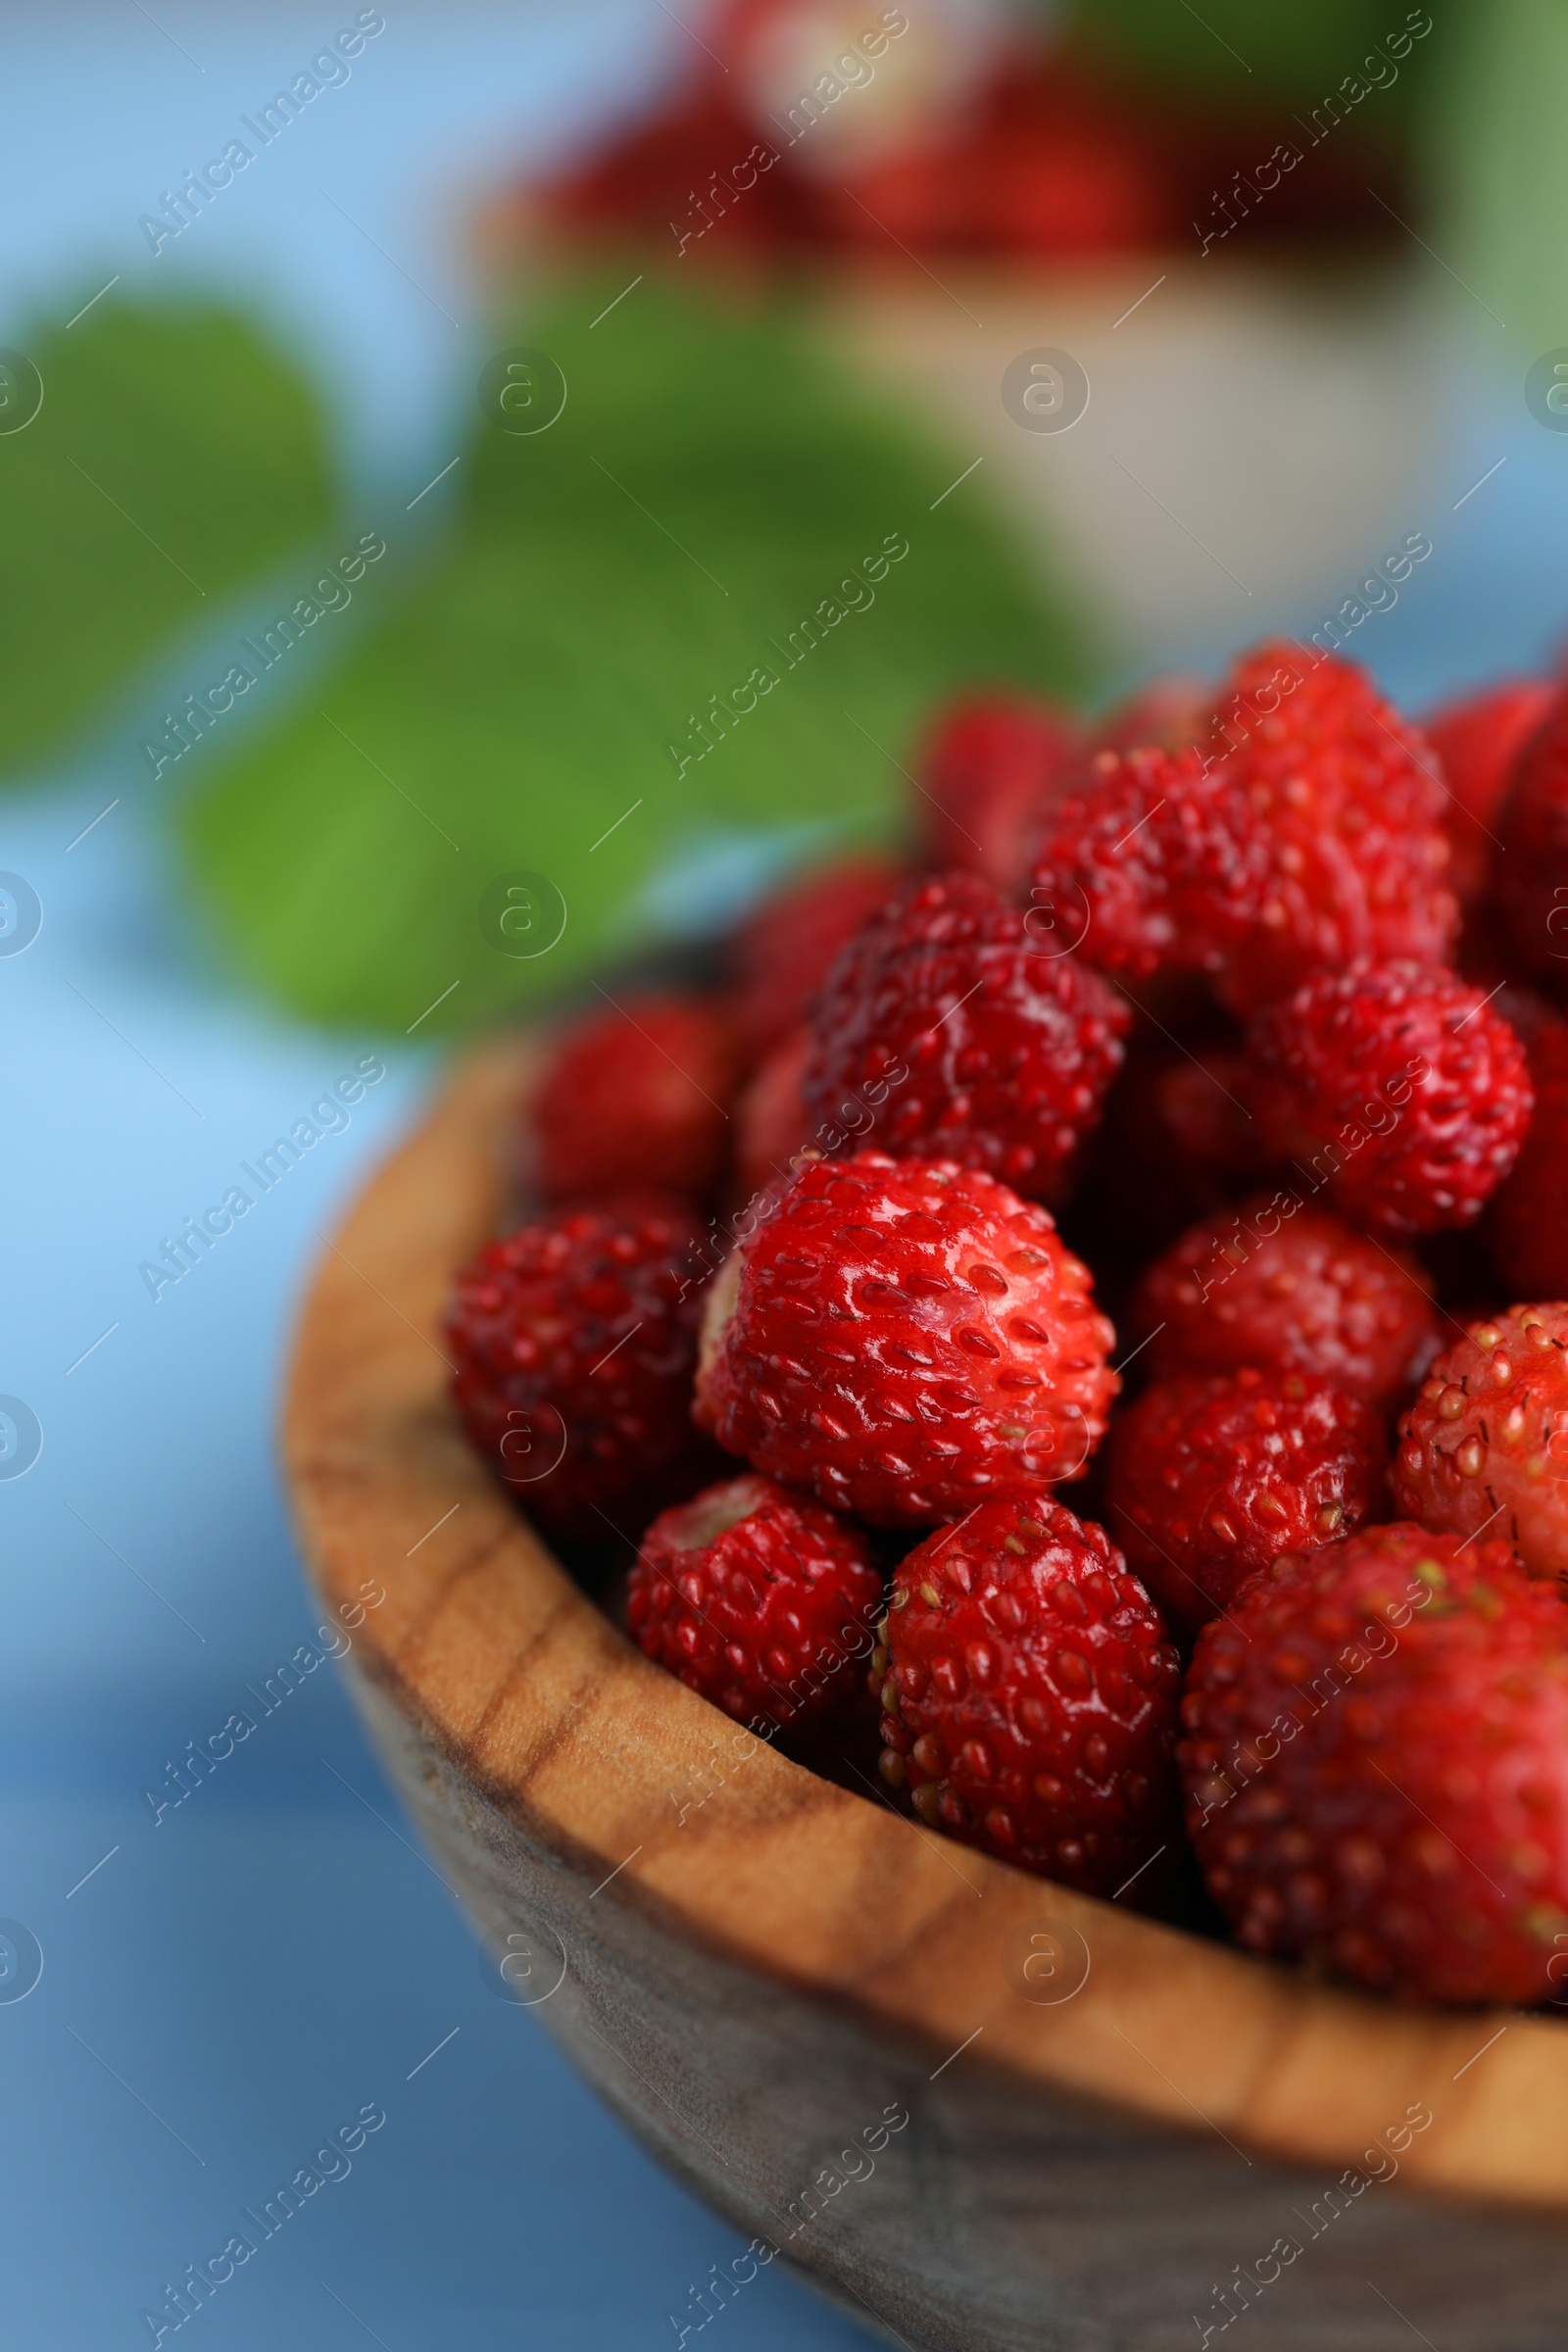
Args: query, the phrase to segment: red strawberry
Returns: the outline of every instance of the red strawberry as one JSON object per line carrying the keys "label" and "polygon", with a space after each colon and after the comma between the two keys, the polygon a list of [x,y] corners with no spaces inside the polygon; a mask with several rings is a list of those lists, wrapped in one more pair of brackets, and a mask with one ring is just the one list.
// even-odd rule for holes
{"label": "red strawberry", "polygon": [[1542,723],[1520,752],[1495,829],[1502,847],[1495,865],[1496,900],[1516,949],[1532,970],[1553,979],[1560,988],[1568,960],[1568,691],[1555,695]]}
{"label": "red strawberry", "polygon": [[754,1062],[796,1028],[842,947],[890,899],[902,879],[901,869],[889,859],[865,856],[808,874],[761,902],[736,935],[729,953],[736,986],[731,1014]]}
{"label": "red strawberry", "polygon": [[1548,682],[1535,679],[1509,679],[1443,706],[1424,719],[1421,728],[1438,760],[1450,797],[1443,817],[1451,852],[1447,880],[1466,907],[1488,896],[1494,867],[1499,811],[1519,756],[1545,716],[1557,691]]}
{"label": "red strawberry", "polygon": [[1396,1235],[1425,1234],[1470,1224],[1514,1164],[1535,1102],[1524,1051],[1511,1027],[1478,990],[1446,970],[1399,963],[1320,971],[1259,1016],[1249,1037],[1251,1103],[1269,1142],[1354,1222]]}
{"label": "red strawberry", "polygon": [[842,1145],[868,1129],[894,1154],[952,1158],[994,1174],[1030,1198],[1059,1199],[1077,1143],[1098,1121],[1101,1101],[1121,1060],[1121,1040],[1132,1017],[1126,1003],[1087,966],[1034,938],[1027,915],[1006,905],[977,875],[955,873],[909,885],[844,949],[818,998],[811,1022],[815,1042],[801,1083],[808,1115],[822,1135],[835,1131]]}
{"label": "red strawberry", "polygon": [[1154,1379],[1185,1372],[1223,1372],[1250,1364],[1320,1378],[1388,1411],[1414,1385],[1435,1351],[1438,1326],[1423,1276],[1414,1264],[1287,1192],[1261,1196],[1190,1229],[1147,1273],[1132,1303],[1132,1337],[1148,1348],[1140,1362]]}
{"label": "red strawberry", "polygon": [[1369,1529],[1318,1550],[1283,1554],[1245,1585],[1200,1639],[1183,1700],[1181,1759],[1190,1827],[1211,1894],[1250,1950],[1292,1956],[1405,1997],[1466,2003],[1538,2001],[1556,1989],[1548,1971],[1568,1929],[1568,1609],[1554,1591],[1531,1583],[1502,1542],[1470,1543],[1403,1524]]}
{"label": "red strawberry", "polygon": [[883,1583],[862,1534],[822,1506],[754,1474],[744,1474],[662,1512],[648,1528],[628,1582],[627,1626],[642,1650],[713,1704],[759,1730],[786,1728],[803,1716],[828,1718],[855,1713],[883,1602]]}
{"label": "red strawberry", "polygon": [[1051,812],[1033,861],[1036,899],[1080,922],[1084,955],[1103,969],[1138,979],[1161,967],[1209,973],[1230,1008],[1247,1015],[1298,985],[1313,967],[1356,957],[1446,962],[1457,931],[1457,905],[1441,878],[1448,853],[1440,821],[1445,798],[1423,742],[1375,692],[1363,671],[1331,656],[1309,662],[1288,645],[1265,645],[1238,662],[1207,727],[1205,750],[1099,752],[1091,762],[1090,781]]}
{"label": "red strawberry", "polygon": [[1484,1529],[1510,1542],[1532,1573],[1568,1579],[1568,1304],[1517,1305],[1472,1329],[1435,1360],[1417,1399],[1404,1416],[1392,1472],[1398,1508],[1429,1527],[1472,1537]]}
{"label": "red strawberry", "polygon": [[956,1526],[933,1534],[906,1555],[895,1573],[885,1637],[883,1774],[897,1787],[906,1777],[921,1819],[994,1854],[1086,1891],[1111,1897],[1141,1874],[1140,1898],[1158,1891],[1167,1873],[1149,1869],[1174,1842],[1176,1785],[1173,1767],[1179,1666],[1153,1606],[1102,1529],[1048,1499],[984,1501]]}
{"label": "red strawberry", "polygon": [[1379,1495],[1387,1447],[1383,1424],[1371,1407],[1319,1380],[1246,1366],[1231,1375],[1178,1378],[1156,1386],[1113,1420],[1106,1450],[1106,1516],[1110,1531],[1173,1628],[1191,1634],[1227,1607],[1239,1583],[1283,1550],[1348,1534],[1367,1517]]}
{"label": "red strawberry", "polygon": [[632,994],[582,1016],[558,1039],[530,1107],[540,1194],[551,1201],[647,1184],[700,1197],[712,1191],[721,1172],[728,1132],[726,1104],[736,1077],[735,1042],[725,1020],[701,998],[672,994]]}
{"label": "red strawberry", "polygon": [[649,1194],[554,1214],[487,1245],[458,1277],[446,1323],[447,1344],[456,1361],[452,1394],[472,1441],[539,1526],[564,1541],[596,1540],[641,1523],[650,1508],[690,1491],[718,1458],[692,1427],[689,1408],[701,1301],[688,1270],[700,1257],[704,1231],[680,1201]]}
{"label": "red strawberry", "polygon": [[971,870],[1002,892],[1011,892],[1024,877],[1027,835],[1052,795],[1061,787],[1077,750],[1077,732],[1068,714],[1046,703],[997,694],[966,697],[940,712],[917,763],[919,798],[912,809],[922,862],[934,868]]}
{"label": "red strawberry", "polygon": [[802,1026],[769,1051],[739,1097],[734,1111],[734,1157],[738,1190],[747,1200],[787,1170],[796,1152],[810,1140],[810,1122],[802,1098],[801,1083],[811,1047],[810,1031]]}
{"label": "red strawberry", "polygon": [[1049,809],[1032,858],[1031,922],[1110,974],[1137,982],[1163,968],[1219,973],[1260,918],[1269,875],[1269,842],[1223,762],[1206,765],[1200,751],[1146,748],[1094,753],[1085,780]]}
{"label": "red strawberry", "polygon": [[1219,990],[1231,1008],[1246,1016],[1297,987],[1314,966],[1357,959],[1448,962],[1457,930],[1457,905],[1446,882],[1445,794],[1422,737],[1377,692],[1366,671],[1334,656],[1308,659],[1288,643],[1263,645],[1236,662],[1214,714],[1212,743],[1268,846],[1269,883],[1256,924],[1226,961]]}
{"label": "red strawberry", "polygon": [[1117,1383],[1105,1360],[1114,1334],[1095,1308],[1088,1270],[1062,1247],[1050,1216],[984,1173],[866,1152],[847,1161],[808,1160],[760,1198],[745,1219],[750,1232],[716,1281],[705,1322],[696,1409],[703,1424],[759,1469],[882,1526],[920,1526],[957,1515],[986,1494],[1032,1494],[1080,1472],[1101,1437]]}

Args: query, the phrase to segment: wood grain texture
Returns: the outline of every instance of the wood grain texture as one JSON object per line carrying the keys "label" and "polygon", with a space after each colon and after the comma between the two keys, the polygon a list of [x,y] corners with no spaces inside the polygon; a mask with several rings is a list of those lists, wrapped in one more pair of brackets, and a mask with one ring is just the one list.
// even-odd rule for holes
{"label": "wood grain texture", "polygon": [[[462,1067],[425,1125],[375,1178],[325,1255],[302,1319],[284,1440],[301,1543],[325,1601],[348,1606],[368,1576],[387,1593],[355,1634],[345,1670],[370,1730],[442,1869],[498,1951],[514,1936],[519,1990],[608,2101],[702,2195],[897,2340],[950,2352],[1166,2352],[1227,2318],[1212,2291],[1286,2236],[1301,2248],[1235,2322],[1261,2352],[1409,2346],[1403,2311],[1446,2352],[1544,2352],[1568,2334],[1568,2030],[1554,2017],[1396,2011],[1025,1876],[818,1779],[757,1742],[637,1653],[565,1575],[466,1446],[448,1404],[439,1321],[452,1271],[495,1226],[505,1199],[506,1131],[526,1073],[526,1051],[508,1047]],[[865,2179],[802,2197],[889,2105],[909,2113]],[[1433,2117],[1397,2155],[1397,2177],[1326,2194],[1349,2168],[1388,2170],[1366,2154],[1415,2106]],[[672,2279],[670,2308],[696,2328],[704,2313]]]}

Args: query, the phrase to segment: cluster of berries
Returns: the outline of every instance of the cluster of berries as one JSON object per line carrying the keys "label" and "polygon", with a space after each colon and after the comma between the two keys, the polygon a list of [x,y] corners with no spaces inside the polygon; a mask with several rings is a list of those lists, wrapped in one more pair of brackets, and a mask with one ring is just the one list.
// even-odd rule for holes
{"label": "cluster of berries", "polygon": [[1567,955],[1568,690],[1510,683],[1411,726],[1353,665],[1278,643],[1243,656],[1219,691],[1166,679],[1088,726],[1021,699],[979,698],[943,714],[924,749],[909,861],[862,858],[792,885],[750,918],[712,990],[628,995],[561,1030],[521,1121],[533,1215],[462,1273],[447,1322],[461,1414],[524,1509],[563,1545],[624,1544],[624,1621],[641,1649],[715,1705],[816,1761],[878,1745],[890,1801],[995,1855],[1102,1897],[1166,1908],[1197,1879],[1242,1942],[1412,1998],[1540,2001],[1568,1974],[1568,1025],[1549,988]]}
{"label": "cluster of berries", "polygon": [[1377,150],[1341,112],[1336,149],[1317,152],[1321,134],[1295,121],[1256,175],[1268,201],[1228,161],[1250,107],[1234,119],[1210,101],[1173,106],[1132,42],[1111,44],[1072,18],[871,5],[836,14],[807,0],[720,0],[657,111],[614,127],[564,171],[511,193],[489,221],[489,234],[536,252],[541,219],[552,237],[614,251],[661,249],[689,269],[703,260],[755,273],[804,256],[876,256],[891,238],[925,267],[1122,252],[1207,248],[1247,222],[1250,237],[1368,233],[1377,214],[1363,175]]}

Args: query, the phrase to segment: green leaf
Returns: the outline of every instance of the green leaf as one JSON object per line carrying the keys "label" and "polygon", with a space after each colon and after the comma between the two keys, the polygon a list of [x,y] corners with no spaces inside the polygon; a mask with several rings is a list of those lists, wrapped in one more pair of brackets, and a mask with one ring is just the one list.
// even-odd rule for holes
{"label": "green leaf", "polygon": [[[1294,104],[1326,97],[1390,36],[1405,32],[1405,12],[1392,0],[1275,0],[1264,8],[1255,0],[1205,0],[1200,12],[1183,0],[1078,0],[1071,15],[1091,43],[1119,57],[1154,83],[1168,87],[1170,80],[1256,102],[1271,98]],[[1408,50],[1398,74],[1420,71],[1421,49]]]}
{"label": "green leaf", "polygon": [[[24,354],[43,381],[42,407],[23,430],[0,431],[0,773],[27,768],[103,718],[157,647],[193,618],[218,612],[222,597],[322,525],[331,508],[319,407],[298,370],[238,316],[211,305],[134,308],[110,296],[69,326],[48,326],[24,338]],[[15,402],[22,385],[12,368],[5,384]]]}
{"label": "green leaf", "polygon": [[[896,827],[911,730],[938,695],[963,681],[1008,679],[1055,691],[1083,683],[1080,634],[1033,584],[1030,565],[986,512],[980,476],[942,498],[970,456],[937,446],[844,380],[796,318],[775,308],[740,314],[647,283],[594,328],[614,285],[566,288],[518,334],[551,352],[569,387],[560,421],[529,437],[480,424],[463,462],[464,508],[456,537],[398,612],[273,733],[245,744],[184,813],[189,855],[236,955],[251,974],[310,1015],[406,1028],[442,998],[419,1031],[475,1022],[549,994],[657,935],[645,886],[674,856],[736,833],[808,825],[886,831]],[[521,869],[545,876],[566,906],[560,944],[530,961],[504,953],[480,925],[480,901],[493,878]],[[730,713],[701,737],[691,727],[718,697]]]}

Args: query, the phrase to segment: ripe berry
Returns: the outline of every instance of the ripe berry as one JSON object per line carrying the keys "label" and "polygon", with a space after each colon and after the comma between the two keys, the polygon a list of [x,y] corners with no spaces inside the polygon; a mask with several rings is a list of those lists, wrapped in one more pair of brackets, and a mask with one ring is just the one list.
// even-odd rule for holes
{"label": "ripe berry", "polygon": [[863,1535],[824,1507],[754,1474],[744,1473],[660,1514],[647,1529],[628,1582],[627,1623],[642,1650],[710,1702],[755,1728],[785,1729],[803,1716],[828,1718],[855,1713],[883,1602],[883,1582]]}
{"label": "ripe berry", "polygon": [[988,1494],[1029,1495],[1080,1473],[1101,1437],[1117,1381],[1105,1362],[1114,1333],[1095,1307],[1089,1271],[1064,1249],[1048,1214],[981,1172],[867,1152],[846,1161],[808,1160],[753,1203],[744,1240],[713,1285],[704,1329],[696,1412],[721,1443],[764,1472],[881,1526],[920,1526],[957,1515]]}
{"label": "ripe berry", "polygon": [[961,869],[977,874],[1002,893],[1015,890],[1025,871],[1026,838],[1052,796],[1059,790],[1078,752],[1077,731],[1066,713],[1050,705],[1014,696],[989,695],[962,699],[940,712],[919,761],[919,797],[911,808],[922,862],[938,870]]}
{"label": "ripe berry", "polygon": [[1416,1400],[1403,1417],[1393,1468],[1396,1498],[1400,1510],[1431,1528],[1472,1537],[1484,1529],[1508,1540],[1532,1573],[1568,1579],[1568,1304],[1513,1305],[1502,1314],[1478,1324],[1436,1359]]}
{"label": "ripe berry", "polygon": [[1250,1364],[1320,1378],[1385,1411],[1392,1409],[1419,1379],[1437,1347],[1437,1323],[1424,1277],[1415,1264],[1287,1192],[1255,1197],[1238,1211],[1221,1214],[1190,1229],[1146,1274],[1132,1302],[1132,1341],[1147,1344],[1145,1370],[1158,1380],[1183,1372],[1223,1372]]}
{"label": "ripe berry", "polygon": [[1447,962],[1457,931],[1457,905],[1445,879],[1448,853],[1443,822],[1446,800],[1428,747],[1358,666],[1332,656],[1308,663],[1297,648],[1281,643],[1261,646],[1236,662],[1215,711],[1214,742],[1229,746],[1223,763],[1268,855],[1268,879],[1256,922],[1226,961],[1219,989],[1230,1008],[1246,1016],[1298,986],[1313,967],[1351,960]]}
{"label": "ripe berry", "polygon": [[721,1172],[728,1135],[726,1106],[736,1074],[735,1043],[723,1018],[699,997],[633,994],[579,1018],[558,1040],[531,1105],[539,1193],[550,1202],[646,1184],[700,1197],[711,1192]]}
{"label": "ripe berry", "polygon": [[1544,679],[1510,679],[1444,706],[1423,720],[1422,731],[1437,760],[1449,796],[1443,817],[1451,852],[1447,880],[1462,904],[1468,907],[1488,896],[1495,860],[1499,813],[1521,752],[1543,722],[1557,691]]}
{"label": "ripe berry", "polygon": [[1249,1037],[1251,1104],[1272,1147],[1318,1183],[1345,1216],[1371,1229],[1405,1236],[1469,1225],[1515,1162],[1535,1103],[1525,1054],[1513,1030],[1480,991],[1444,969],[1398,963],[1319,971],[1255,1021]]}
{"label": "ripe berry", "polygon": [[950,1158],[988,1171],[1030,1198],[1059,1199],[1073,1152],[1099,1117],[1101,1101],[1121,1060],[1121,1040],[1132,1018],[1125,1001],[1085,964],[1032,935],[1028,916],[1004,903],[976,875],[955,873],[909,885],[841,952],[811,1016],[814,1043],[801,1085],[812,1125],[825,1132],[836,1125],[846,1144],[858,1129],[897,1155]]}
{"label": "ripe berry", "polygon": [[451,1391],[473,1443],[508,1485],[520,1506],[550,1534],[566,1541],[600,1540],[640,1524],[651,1507],[689,1492],[718,1458],[694,1430],[688,1409],[702,1302],[688,1270],[700,1257],[703,1229],[678,1200],[646,1194],[547,1216],[486,1246],[458,1277],[446,1323],[447,1346],[457,1362]]}
{"label": "ripe berry", "polygon": [[897,1786],[906,1777],[920,1818],[1004,1859],[1089,1892],[1111,1897],[1142,1873],[1137,1900],[1158,1891],[1166,1874],[1151,1867],[1174,1839],[1176,1783],[1172,1764],[1180,1667],[1153,1606],[1102,1529],[1045,1498],[989,1502],[916,1545],[896,1570],[887,1624],[883,1700],[884,1775]]}
{"label": "ripe berry", "polygon": [[1539,728],[1522,749],[1495,828],[1503,849],[1495,863],[1495,898],[1515,948],[1530,969],[1551,978],[1559,985],[1568,962],[1568,689],[1554,696]]}
{"label": "ripe berry", "polygon": [[1351,1533],[1369,1514],[1380,1494],[1387,1446],[1382,1421],[1369,1405],[1319,1380],[1245,1366],[1233,1374],[1179,1378],[1155,1385],[1113,1420],[1106,1448],[1105,1514],[1110,1533],[1175,1631],[1191,1635],[1226,1607],[1241,1581],[1281,1552]]}
{"label": "ripe berry", "polygon": [[1227,1005],[1246,1016],[1297,986],[1313,967],[1357,957],[1446,962],[1457,932],[1457,904],[1442,878],[1448,852],[1441,821],[1446,798],[1426,747],[1356,667],[1330,656],[1310,664],[1287,645],[1264,645],[1238,662],[1205,729],[1205,749],[1100,751],[1090,760],[1090,782],[1050,813],[1034,859],[1036,897],[1079,915],[1083,954],[1101,968],[1136,980],[1161,968],[1207,972]]}
{"label": "ripe berry", "polygon": [[1568,1929],[1568,1609],[1554,1590],[1532,1584],[1502,1542],[1468,1543],[1404,1523],[1369,1529],[1321,1549],[1284,1554],[1249,1581],[1200,1638],[1182,1707],[1181,1764],[1192,1833],[1210,1892],[1250,1949],[1293,1957],[1405,1997],[1468,2003],[1537,2001],[1556,1989],[1548,1972]]}
{"label": "ripe berry", "polygon": [[784,1039],[805,1018],[810,1000],[844,945],[882,906],[899,886],[902,871],[889,859],[864,856],[809,873],[767,898],[754,910],[731,943],[730,958],[735,984],[730,1015],[754,1062]]}
{"label": "ripe berry", "polygon": [[1259,917],[1268,872],[1268,844],[1223,763],[1206,767],[1199,751],[1146,747],[1094,753],[1084,781],[1049,810],[1033,854],[1032,921],[1037,932],[1051,925],[1054,935],[1102,971],[1135,983],[1163,968],[1218,973]]}

